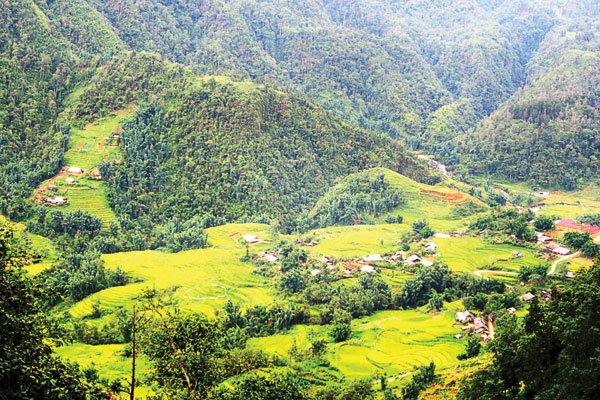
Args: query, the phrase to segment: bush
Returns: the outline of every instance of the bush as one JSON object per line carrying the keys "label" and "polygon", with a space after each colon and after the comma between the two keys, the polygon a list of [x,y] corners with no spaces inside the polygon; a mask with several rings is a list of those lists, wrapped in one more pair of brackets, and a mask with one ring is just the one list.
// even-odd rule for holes
{"label": "bush", "polygon": [[332,327],[330,333],[331,336],[335,342],[342,342],[346,340],[350,337],[352,333],[352,329],[350,323],[335,323]]}

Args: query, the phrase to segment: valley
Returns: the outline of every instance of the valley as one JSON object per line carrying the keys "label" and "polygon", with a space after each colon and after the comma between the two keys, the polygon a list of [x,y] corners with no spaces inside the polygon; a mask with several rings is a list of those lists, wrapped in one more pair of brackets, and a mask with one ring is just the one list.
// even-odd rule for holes
{"label": "valley", "polygon": [[379,0],[119,0],[7,0],[0,5],[0,400],[476,400],[593,400],[600,389],[600,24],[600,6],[595,0],[408,0],[399,2]]}

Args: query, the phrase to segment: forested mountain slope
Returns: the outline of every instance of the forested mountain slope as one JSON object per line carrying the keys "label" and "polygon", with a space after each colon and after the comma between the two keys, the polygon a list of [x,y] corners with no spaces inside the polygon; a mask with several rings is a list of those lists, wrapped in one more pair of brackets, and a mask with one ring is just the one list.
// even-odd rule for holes
{"label": "forested mountain slope", "polygon": [[322,109],[292,95],[255,84],[229,82],[225,79],[197,78],[177,66],[163,63],[158,57],[146,53],[132,54],[106,65],[65,114],[77,119],[120,107],[131,101],[143,104],[133,118],[123,126],[122,139],[123,166],[102,165],[103,175],[109,179],[112,195],[110,199],[118,215],[146,226],[176,217],[184,220],[200,214],[223,220],[250,219],[279,220],[283,229],[290,229],[288,225],[299,212],[312,204],[340,177],[372,166],[385,166],[423,181],[436,181],[425,168],[412,159],[396,141],[383,134],[369,132],[339,121]]}
{"label": "forested mountain slope", "polygon": [[[165,102],[182,100],[185,80],[174,78],[189,74],[224,75],[258,81],[299,95],[333,113],[335,117],[366,130],[380,131],[402,139],[409,147],[431,151],[453,165],[466,164],[466,174],[496,173],[511,179],[531,179],[543,184],[569,187],[596,174],[597,86],[593,72],[597,58],[598,4],[590,0],[581,2],[540,0],[516,1],[465,0],[454,1],[312,0],[293,1],[147,0],[106,2],[98,0],[11,0],[1,5],[0,54],[2,106],[0,116],[0,211],[16,217],[22,215],[31,189],[56,172],[61,165],[71,124],[80,125],[131,101],[160,99]],[[108,67],[130,50],[152,52],[190,68],[175,66],[153,56],[147,59],[154,71],[152,82],[144,79],[144,65],[140,71],[125,71],[104,86],[112,95],[81,96],[82,88],[102,78]],[[568,109],[544,114],[544,123],[528,121],[527,130],[522,123],[523,103],[540,102],[540,98]],[[559,147],[568,153],[568,161],[547,167],[550,158],[540,155],[555,153]],[[520,159],[533,154],[534,165],[522,165]],[[552,76],[572,76],[568,81],[552,83]],[[481,119],[494,112],[493,116],[472,132]],[[295,107],[305,101],[292,95]],[[568,177],[559,177],[561,168],[566,169]],[[127,86],[118,80],[129,75]]]}
{"label": "forested mountain slope", "polygon": [[556,22],[554,11],[545,1],[516,2],[440,1],[327,0],[275,1],[242,0],[238,1],[211,0],[202,2],[153,0],[110,2],[89,0],[110,22],[123,41],[132,49],[154,51],[191,66],[202,73],[231,75],[265,81],[292,88],[315,99],[326,108],[351,121],[404,138],[416,147],[432,145],[426,136],[432,113],[444,105],[450,107],[441,113],[455,113],[452,103],[457,100],[469,105],[466,112],[474,116],[468,124],[490,113],[525,81],[526,64],[546,33]]}
{"label": "forested mountain slope", "polygon": [[21,215],[22,202],[8,203],[7,198],[26,197],[33,186],[56,170],[60,164],[64,145],[67,139],[67,132],[61,130],[56,124],[63,100],[78,73],[76,56],[68,50],[67,42],[51,35],[52,28],[49,19],[33,2],[11,2],[0,5],[0,211],[13,216]]}
{"label": "forested mountain slope", "polygon": [[[513,180],[528,180],[545,187],[559,187],[572,189],[592,178],[597,178],[600,172],[600,44],[599,27],[597,21],[590,21],[563,29],[556,29],[549,33],[542,47],[529,66],[529,83],[482,123],[475,132],[458,139],[457,148],[460,157],[456,161],[472,174],[491,174]],[[590,9],[591,19],[600,14],[592,14],[598,7]]]}

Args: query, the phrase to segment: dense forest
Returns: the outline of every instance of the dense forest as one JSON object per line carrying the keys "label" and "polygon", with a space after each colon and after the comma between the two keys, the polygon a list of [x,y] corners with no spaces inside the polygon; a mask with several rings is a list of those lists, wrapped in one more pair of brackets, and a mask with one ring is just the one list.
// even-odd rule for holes
{"label": "dense forest", "polygon": [[598,175],[600,168],[600,131],[598,107],[600,103],[600,79],[598,73],[600,66],[598,26],[596,21],[588,24],[575,25],[567,29],[556,29],[549,33],[543,46],[531,63],[532,76],[529,83],[480,125],[475,133],[461,136],[455,150],[459,153],[457,168],[466,170],[472,174],[488,174],[503,177],[515,181],[530,181],[542,187],[560,187],[572,190]]}

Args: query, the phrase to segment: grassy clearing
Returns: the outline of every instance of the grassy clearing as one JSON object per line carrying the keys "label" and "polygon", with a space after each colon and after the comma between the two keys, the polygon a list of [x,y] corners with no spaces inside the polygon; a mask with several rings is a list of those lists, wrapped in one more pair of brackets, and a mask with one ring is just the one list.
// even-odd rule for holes
{"label": "grassy clearing", "polygon": [[[477,270],[485,269],[490,266],[505,271],[518,271],[522,265],[535,265],[541,262],[536,256],[534,250],[506,244],[500,245],[488,244],[484,242],[482,238],[474,237],[459,237],[457,238],[436,238],[435,241],[438,246],[438,251],[441,255],[443,261],[447,263],[452,270],[458,272],[473,272]],[[515,258],[512,254],[514,250],[524,255],[523,258]]]}
{"label": "grassy clearing", "polygon": [[[176,288],[175,296],[184,308],[211,314],[228,299],[248,305],[267,304],[273,301],[271,285],[269,281],[252,273],[253,267],[240,261],[246,249],[237,242],[239,235],[252,234],[264,239],[273,240],[267,225],[253,224],[231,224],[215,228],[208,229],[210,248],[183,252],[174,254],[151,251],[120,253],[102,256],[108,268],[119,267],[133,277],[144,281],[121,287],[110,288],[93,295],[76,304],[69,312],[75,317],[83,317],[91,313],[93,303],[98,300],[103,308],[113,308],[131,305],[142,290],[149,288],[163,289]],[[273,245],[267,242],[253,246],[251,251],[259,251]],[[228,236],[237,233],[234,238]]]}
{"label": "grassy clearing", "polygon": [[[434,361],[440,370],[452,367],[459,363],[456,357],[464,348],[464,343],[453,338],[460,330],[453,325],[454,320],[452,311],[447,311],[435,316],[412,310],[406,311],[387,311],[379,312],[372,316],[353,321],[353,335],[347,342],[329,345],[326,357],[334,367],[338,369],[345,375],[352,378],[364,377],[385,371],[390,376],[412,371],[414,367]],[[300,350],[308,347],[307,333],[313,329],[326,333],[326,328],[318,327],[295,326],[289,333],[265,338],[250,339],[249,347],[283,355],[287,354],[294,340]]]}
{"label": "grassy clearing", "polygon": [[[583,189],[576,191],[567,192],[559,191],[549,191],[548,195],[537,197],[541,208],[539,213],[543,215],[553,215],[563,219],[568,218],[577,219],[578,216],[590,213],[600,213],[600,187],[596,185],[589,185]],[[524,184],[498,184],[497,186],[504,189],[508,189],[512,192],[519,193],[535,193],[539,192]]]}

